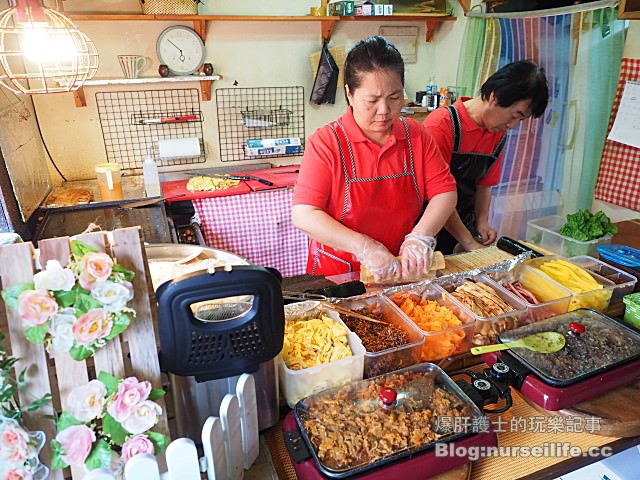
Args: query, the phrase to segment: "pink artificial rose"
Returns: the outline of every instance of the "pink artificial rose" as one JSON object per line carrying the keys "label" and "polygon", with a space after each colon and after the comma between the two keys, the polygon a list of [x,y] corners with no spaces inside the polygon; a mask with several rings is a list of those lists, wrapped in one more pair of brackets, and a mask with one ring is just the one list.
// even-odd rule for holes
{"label": "pink artificial rose", "polygon": [[58,433],[56,439],[61,445],[64,453],[61,457],[63,461],[70,465],[83,465],[91,451],[93,443],[96,441],[96,435],[90,428],[84,425],[74,425]]}
{"label": "pink artificial rose", "polygon": [[128,438],[122,447],[122,458],[125,463],[133,457],[140,454],[149,453],[153,455],[155,451],[153,444],[146,435],[139,434]]}
{"label": "pink artificial rose", "polygon": [[22,428],[8,426],[2,433],[0,437],[0,450],[2,453],[0,457],[15,463],[22,463],[26,460],[28,443],[29,439],[27,434]]}
{"label": "pink artificial rose", "polygon": [[95,253],[91,252],[85,254],[82,259],[82,271],[85,272],[93,277],[97,280],[105,280],[110,276],[114,262],[106,253]]}
{"label": "pink artificial rose", "polygon": [[112,329],[113,323],[110,319],[108,313],[105,309],[94,309],[81,316],[76,323],[72,326],[72,330],[76,343],[80,345],[90,345],[98,340],[108,336]]}
{"label": "pink artificial rose", "polygon": [[11,470],[7,472],[3,478],[3,480],[32,480],[33,478],[32,474],[27,470],[23,468],[17,468]]}
{"label": "pink artificial rose", "polygon": [[91,291],[94,287],[96,284],[96,278],[86,272],[81,272],[78,279],[80,285],[83,289]]}
{"label": "pink artificial rose", "polygon": [[58,305],[56,301],[47,291],[35,290],[27,290],[18,296],[19,314],[21,319],[28,325],[33,327],[42,325],[50,319],[58,310]]}
{"label": "pink artificial rose", "polygon": [[152,388],[151,383],[147,381],[139,382],[137,378],[133,377],[128,377],[119,384],[118,390],[107,409],[108,413],[118,422],[122,422],[135,410],[138,405],[146,400]]}

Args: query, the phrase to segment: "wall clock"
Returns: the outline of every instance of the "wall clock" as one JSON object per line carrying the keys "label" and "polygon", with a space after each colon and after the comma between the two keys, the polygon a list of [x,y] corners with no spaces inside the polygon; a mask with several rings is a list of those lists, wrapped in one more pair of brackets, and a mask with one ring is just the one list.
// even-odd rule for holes
{"label": "wall clock", "polygon": [[205,55],[205,47],[203,42],[199,35],[191,28],[184,26],[173,26],[164,30],[158,38],[156,46],[157,54],[161,64],[167,65],[172,75],[189,75],[197,72],[203,64]]}

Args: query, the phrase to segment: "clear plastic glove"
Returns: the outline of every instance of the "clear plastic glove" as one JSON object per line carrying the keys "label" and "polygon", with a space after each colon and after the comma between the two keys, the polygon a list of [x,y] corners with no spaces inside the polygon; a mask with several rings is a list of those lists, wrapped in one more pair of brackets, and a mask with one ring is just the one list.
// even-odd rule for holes
{"label": "clear plastic glove", "polygon": [[436,245],[436,239],[432,236],[412,232],[406,235],[405,239],[400,248],[400,258],[402,266],[402,275],[403,279],[415,279],[419,278],[428,272],[431,264]]}
{"label": "clear plastic glove", "polygon": [[357,260],[373,275],[375,283],[384,283],[393,280],[399,280],[401,269],[400,263],[383,244],[371,238],[367,237],[361,249],[356,255]]}

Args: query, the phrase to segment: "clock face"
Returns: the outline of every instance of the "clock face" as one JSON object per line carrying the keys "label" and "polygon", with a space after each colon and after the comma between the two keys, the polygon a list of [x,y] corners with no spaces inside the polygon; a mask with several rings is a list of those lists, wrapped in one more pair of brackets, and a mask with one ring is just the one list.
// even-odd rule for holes
{"label": "clock face", "polygon": [[160,35],[157,41],[157,54],[161,64],[167,65],[171,73],[175,75],[188,75],[196,72],[202,65],[204,61],[205,48],[202,40],[198,34],[191,28],[183,26],[172,26],[163,31]]}

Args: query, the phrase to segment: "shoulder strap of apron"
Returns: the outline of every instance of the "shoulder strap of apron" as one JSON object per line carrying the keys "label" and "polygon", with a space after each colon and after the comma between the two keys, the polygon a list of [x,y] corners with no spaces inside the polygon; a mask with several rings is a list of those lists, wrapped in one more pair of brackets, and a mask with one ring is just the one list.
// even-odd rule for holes
{"label": "shoulder strap of apron", "polygon": [[452,123],[453,129],[453,152],[457,152],[459,150],[461,135],[461,123],[457,109],[452,105],[451,105],[446,108],[450,111],[449,112]]}
{"label": "shoulder strap of apron", "polygon": [[506,139],[507,135],[505,134],[500,141],[496,146],[492,155],[496,160],[500,155],[503,149],[506,142]]}

